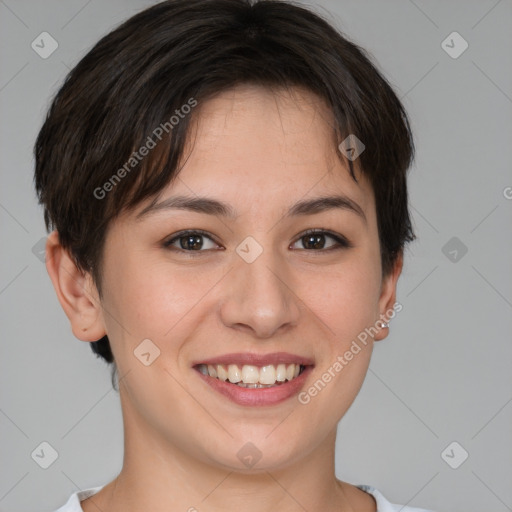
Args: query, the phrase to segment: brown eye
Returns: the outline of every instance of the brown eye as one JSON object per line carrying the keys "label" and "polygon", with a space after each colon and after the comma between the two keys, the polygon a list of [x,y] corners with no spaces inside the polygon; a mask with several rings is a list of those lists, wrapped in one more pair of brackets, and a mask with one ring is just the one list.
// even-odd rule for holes
{"label": "brown eye", "polygon": [[203,244],[202,235],[188,235],[180,238],[178,240],[180,244],[180,248],[186,250],[190,249],[191,250],[198,250],[202,248]]}
{"label": "brown eye", "polygon": [[189,252],[202,252],[201,249],[207,250],[214,249],[219,247],[210,236],[200,231],[184,231],[177,234],[170,239],[164,242],[164,247]]}
{"label": "brown eye", "polygon": [[310,234],[312,235],[307,235],[301,238],[303,244],[306,249],[324,249],[326,242],[326,234]]}
{"label": "brown eye", "polygon": [[[303,246],[302,250],[325,251],[351,247],[351,245],[345,238],[323,230],[311,230],[302,235],[295,243],[301,242]],[[328,238],[335,242],[329,243]]]}

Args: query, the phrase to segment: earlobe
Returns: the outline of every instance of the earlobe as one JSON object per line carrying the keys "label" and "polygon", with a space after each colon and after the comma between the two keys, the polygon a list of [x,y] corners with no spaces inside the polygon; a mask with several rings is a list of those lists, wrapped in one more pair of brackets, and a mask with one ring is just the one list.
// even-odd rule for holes
{"label": "earlobe", "polygon": [[389,330],[389,323],[390,319],[389,315],[394,312],[394,306],[396,302],[396,291],[397,283],[403,267],[403,252],[401,251],[397,257],[392,271],[389,275],[385,277],[382,283],[381,294],[379,300],[379,319],[377,325],[379,332],[374,336],[374,341],[379,341],[387,337]]}
{"label": "earlobe", "polygon": [[103,337],[106,333],[104,325],[99,295],[90,274],[82,271],[77,267],[73,259],[60,243],[57,231],[53,231],[47,238],[46,249],[46,267],[59,301],[71,324],[72,331],[75,337],[83,341],[96,341]]}

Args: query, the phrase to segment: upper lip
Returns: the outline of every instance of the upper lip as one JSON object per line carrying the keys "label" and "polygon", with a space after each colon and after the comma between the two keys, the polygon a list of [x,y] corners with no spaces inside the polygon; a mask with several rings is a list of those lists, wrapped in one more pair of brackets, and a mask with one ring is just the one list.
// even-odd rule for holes
{"label": "upper lip", "polygon": [[273,353],[264,354],[246,353],[236,353],[226,354],[214,357],[207,358],[194,362],[193,367],[200,364],[221,365],[236,364],[240,366],[247,365],[261,366],[283,364],[300,364],[305,366],[314,364],[314,361],[310,358],[286,352],[277,352]]}

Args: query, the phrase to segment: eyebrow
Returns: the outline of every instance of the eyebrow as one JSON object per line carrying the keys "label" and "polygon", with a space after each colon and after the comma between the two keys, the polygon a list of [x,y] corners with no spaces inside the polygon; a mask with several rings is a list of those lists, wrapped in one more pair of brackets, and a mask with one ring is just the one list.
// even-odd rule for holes
{"label": "eyebrow", "polygon": [[[175,209],[184,210],[211,215],[226,217],[232,219],[236,218],[238,215],[234,209],[229,205],[225,203],[211,198],[203,197],[177,196],[172,196],[160,202],[155,202],[149,205],[136,215],[137,220],[162,210]],[[286,213],[285,217],[310,215],[334,209],[340,209],[353,212],[359,216],[367,224],[367,220],[364,211],[355,201],[344,195],[335,195],[331,196],[325,196],[299,201],[292,205]]]}

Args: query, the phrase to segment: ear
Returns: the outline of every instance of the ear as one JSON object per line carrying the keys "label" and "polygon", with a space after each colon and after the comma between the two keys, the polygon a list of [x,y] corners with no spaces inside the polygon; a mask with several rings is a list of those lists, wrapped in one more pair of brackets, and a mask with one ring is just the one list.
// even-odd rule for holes
{"label": "ear", "polygon": [[[385,322],[389,322],[389,313],[395,310],[393,307],[396,302],[396,292],[397,282],[403,267],[403,251],[401,251],[397,257],[392,271],[383,280],[381,288],[381,294],[379,300],[379,308],[380,318]],[[387,337],[390,328],[384,327],[380,327],[380,321],[378,324],[378,333],[374,336],[374,341],[379,341]]]}
{"label": "ear", "polygon": [[72,331],[75,337],[83,341],[96,341],[102,338],[106,333],[103,321],[102,310],[98,292],[90,273],[81,271],[76,265],[74,260],[61,245],[57,231],[53,231],[47,238],[46,249],[46,267],[56,292],[59,301],[71,324]]}

